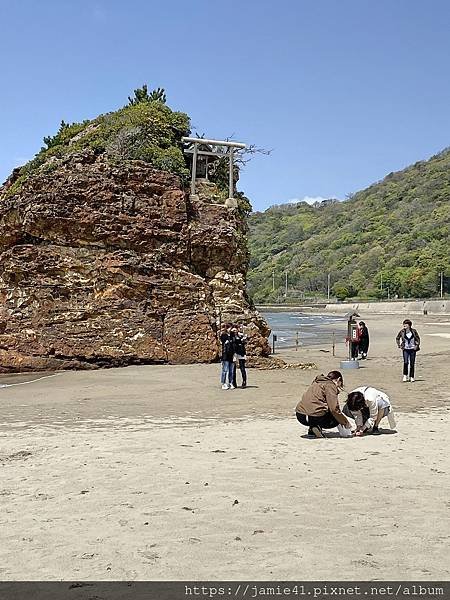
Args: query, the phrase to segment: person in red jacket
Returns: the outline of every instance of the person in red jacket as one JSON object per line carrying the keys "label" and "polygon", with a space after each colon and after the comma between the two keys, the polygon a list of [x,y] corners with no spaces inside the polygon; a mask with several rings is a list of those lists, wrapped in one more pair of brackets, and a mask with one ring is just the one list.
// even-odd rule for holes
{"label": "person in red jacket", "polygon": [[350,338],[346,338],[350,345],[351,355],[352,360],[358,360],[359,349],[360,335],[361,331],[355,320],[353,319],[351,322],[352,328],[355,332],[355,335]]}

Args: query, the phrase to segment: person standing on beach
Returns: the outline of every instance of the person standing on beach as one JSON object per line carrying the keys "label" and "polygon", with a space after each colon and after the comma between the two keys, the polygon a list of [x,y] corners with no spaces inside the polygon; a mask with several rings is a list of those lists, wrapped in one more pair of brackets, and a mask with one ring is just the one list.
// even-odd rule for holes
{"label": "person standing on beach", "polygon": [[223,325],[221,326],[220,340],[222,348],[222,353],[221,357],[222,363],[221,382],[223,390],[234,389],[233,381],[234,367],[233,356],[234,358],[234,341],[231,332],[231,324]]}
{"label": "person standing on beach", "polygon": [[367,357],[369,346],[369,332],[367,327],[364,321],[360,321],[358,329],[359,329],[359,349],[358,349],[361,354],[361,359],[366,359]]}
{"label": "person standing on beach", "polygon": [[352,317],[350,324],[351,330],[355,332],[355,337],[350,337],[346,338],[346,339],[350,345],[350,352],[352,360],[357,360],[359,351],[359,340],[360,330],[355,319]]}
{"label": "person standing on beach", "polygon": [[351,429],[351,424],[343,413],[341,412],[338,400],[338,395],[343,388],[343,375],[338,371],[331,371],[327,376],[321,375],[317,376],[313,382],[305,392],[296,407],[296,416],[298,421],[303,425],[308,427],[308,434],[317,438],[324,438],[322,429],[332,429],[340,424],[346,428]]}
{"label": "person standing on beach", "polygon": [[246,345],[247,337],[243,332],[242,328],[238,328],[236,332],[234,340],[234,349],[235,353],[234,357],[235,361],[233,375],[233,383],[234,387],[237,387],[237,383],[236,376],[237,366],[239,366],[242,378],[242,384],[241,386],[243,389],[247,387],[246,359]]}
{"label": "person standing on beach", "polygon": [[403,382],[415,382],[415,366],[416,354],[420,349],[420,338],[417,330],[412,328],[412,321],[406,318],[403,322],[403,327],[396,336],[396,340],[397,346],[403,351]]}

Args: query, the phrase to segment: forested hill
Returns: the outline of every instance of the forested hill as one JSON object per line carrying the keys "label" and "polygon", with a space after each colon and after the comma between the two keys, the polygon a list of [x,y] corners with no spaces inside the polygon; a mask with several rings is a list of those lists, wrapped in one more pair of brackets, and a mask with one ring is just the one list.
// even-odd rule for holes
{"label": "forested hill", "polygon": [[439,294],[440,271],[450,277],[450,147],[426,161],[421,161],[401,171],[387,175],[383,180],[341,202],[330,200],[311,206],[303,202],[272,207],[262,213],[253,213],[249,219],[250,234],[249,239],[251,258],[249,277],[249,291],[256,302],[276,301],[284,297],[287,271],[288,285],[288,297],[298,297],[303,293],[326,294],[329,273],[332,294],[342,299],[346,297],[394,297],[429,297]]}

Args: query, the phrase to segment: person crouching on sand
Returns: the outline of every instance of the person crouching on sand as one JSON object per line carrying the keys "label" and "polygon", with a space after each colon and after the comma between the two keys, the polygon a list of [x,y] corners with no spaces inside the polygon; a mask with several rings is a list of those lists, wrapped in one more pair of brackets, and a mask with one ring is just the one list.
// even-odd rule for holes
{"label": "person crouching on sand", "polygon": [[381,435],[378,426],[382,418],[389,415],[390,426],[395,428],[395,422],[389,397],[383,392],[373,387],[367,386],[363,386],[357,388],[348,394],[347,401],[343,408],[344,414],[355,419],[357,427],[356,431],[356,435],[362,435],[365,433],[371,433],[374,435]]}
{"label": "person crouching on sand", "polygon": [[352,425],[345,415],[341,412],[338,400],[338,395],[344,386],[342,374],[338,371],[331,371],[327,376],[321,375],[317,376],[313,382],[305,392],[296,407],[296,416],[298,421],[303,425],[308,427],[308,434],[317,438],[325,438],[321,429],[330,429],[342,425],[346,428],[351,429]]}

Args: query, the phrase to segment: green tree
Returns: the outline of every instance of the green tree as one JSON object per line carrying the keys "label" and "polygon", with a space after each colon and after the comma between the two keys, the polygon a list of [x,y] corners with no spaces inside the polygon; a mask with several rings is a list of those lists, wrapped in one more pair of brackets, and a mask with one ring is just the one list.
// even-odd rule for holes
{"label": "green tree", "polygon": [[143,84],[142,88],[138,88],[134,90],[134,97],[128,97],[129,106],[133,106],[141,103],[158,102],[165,104],[166,102],[166,95],[164,89],[159,87],[148,93],[148,88],[147,84]]}
{"label": "green tree", "polygon": [[165,90],[162,88],[158,87],[149,94],[149,98],[151,102],[152,101],[160,102],[164,104],[166,103],[166,97]]}
{"label": "green tree", "polygon": [[44,143],[46,144],[47,148],[48,149],[57,145],[61,143],[61,139],[63,132],[71,126],[63,120],[61,120],[60,127],[58,131],[55,136],[47,136],[43,138]]}
{"label": "green tree", "polygon": [[342,301],[346,299],[355,295],[355,291],[346,281],[342,281],[342,280],[337,282],[332,286],[332,290],[337,299]]}

